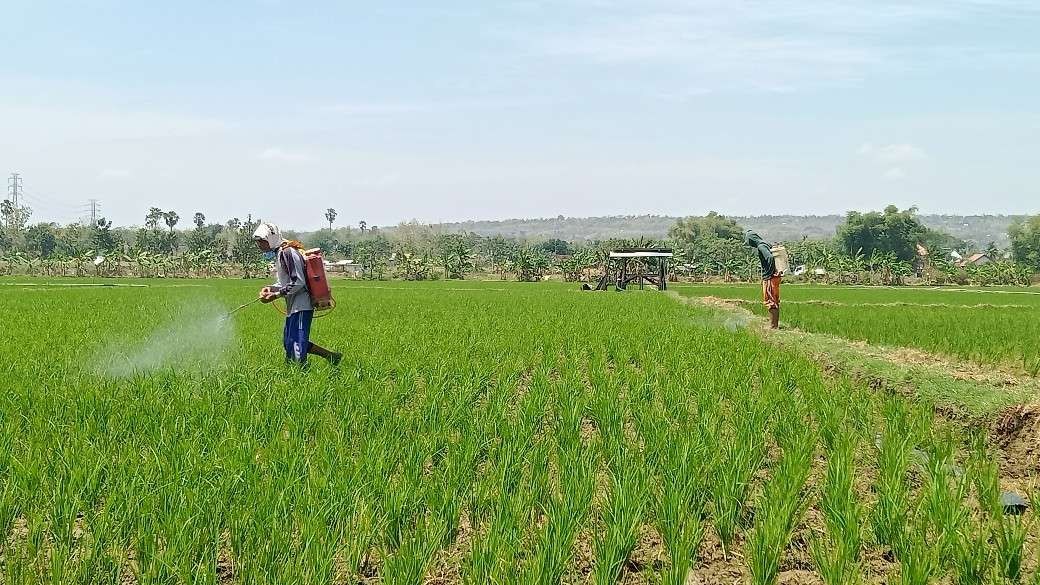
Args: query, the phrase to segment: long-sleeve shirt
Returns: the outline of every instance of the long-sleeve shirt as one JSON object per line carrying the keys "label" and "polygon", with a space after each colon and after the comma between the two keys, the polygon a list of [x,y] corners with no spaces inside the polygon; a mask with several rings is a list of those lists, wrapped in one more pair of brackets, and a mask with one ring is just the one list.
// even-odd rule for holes
{"label": "long-sleeve shirt", "polygon": [[765,243],[757,233],[749,230],[745,235],[745,243],[756,250],[760,260],[763,280],[770,280],[776,273],[776,266],[774,256],[769,245]]}
{"label": "long-sleeve shirt", "polygon": [[270,286],[270,289],[286,299],[286,311],[289,315],[302,311],[311,311],[314,307],[308,289],[303,254],[298,250],[290,246],[284,246],[277,251],[276,258],[276,263],[278,282]]}

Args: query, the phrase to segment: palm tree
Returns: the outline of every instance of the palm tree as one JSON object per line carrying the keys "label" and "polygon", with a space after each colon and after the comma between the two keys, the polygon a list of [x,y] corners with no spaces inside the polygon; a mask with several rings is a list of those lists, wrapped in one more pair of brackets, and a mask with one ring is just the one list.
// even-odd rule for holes
{"label": "palm tree", "polygon": [[159,207],[151,207],[146,215],[146,226],[153,230],[157,228],[159,221],[164,218],[164,213]]}
{"label": "palm tree", "polygon": [[367,222],[363,220],[359,221],[359,228],[361,232],[361,233],[363,237],[367,229]]}
{"label": "palm tree", "polygon": [[202,228],[204,224],[206,219],[204,214],[200,212],[196,212],[194,215],[193,222],[197,228]]}
{"label": "palm tree", "polygon": [[325,219],[329,222],[329,229],[331,233],[333,230],[333,224],[337,216],[337,213],[335,209],[330,207],[326,211],[324,215]]}
{"label": "palm tree", "polygon": [[168,226],[171,233],[179,221],[179,215],[174,211],[168,211],[163,213],[164,222]]}

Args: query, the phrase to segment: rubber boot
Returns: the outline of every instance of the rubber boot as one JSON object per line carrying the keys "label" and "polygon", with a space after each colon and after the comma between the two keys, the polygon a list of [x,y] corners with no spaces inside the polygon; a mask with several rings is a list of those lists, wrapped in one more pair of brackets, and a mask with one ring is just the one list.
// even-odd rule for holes
{"label": "rubber boot", "polygon": [[778,329],[779,325],[779,319],[780,311],[779,306],[775,308],[769,308],[770,322],[770,329]]}

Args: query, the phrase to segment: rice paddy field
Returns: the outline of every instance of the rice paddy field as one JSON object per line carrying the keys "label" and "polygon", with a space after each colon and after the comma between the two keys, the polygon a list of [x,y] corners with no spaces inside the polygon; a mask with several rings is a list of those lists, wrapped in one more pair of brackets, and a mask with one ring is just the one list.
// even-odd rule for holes
{"label": "rice paddy field", "polygon": [[[878,345],[916,348],[974,364],[1006,366],[1036,376],[1040,368],[1040,289],[984,288],[898,288],[785,285],[782,291],[783,323],[809,332],[826,333]],[[760,314],[766,314],[761,302],[761,287],[745,285],[688,285],[679,288],[681,294],[696,297],[710,296],[735,301]]]}
{"label": "rice paddy field", "polygon": [[[393,584],[720,583],[1039,583],[1036,514],[1003,492],[1032,498],[1040,472],[1036,462],[1006,450],[1000,433],[1032,433],[1026,409],[980,421],[951,420],[921,398],[821,367],[805,354],[771,344],[740,315],[654,292],[584,293],[560,283],[450,282],[418,283],[333,282],[338,309],[315,321],[312,339],[347,356],[337,370],[316,359],[306,371],[282,364],[280,313],[257,304],[223,320],[220,315],[255,296],[261,280],[119,280],[105,288],[97,281],[6,280],[0,365],[0,583],[389,583]],[[871,322],[885,343],[905,343],[989,363],[1013,361],[1040,301],[1029,295],[786,288],[785,299],[839,303],[819,305],[784,304],[785,323],[870,340]],[[849,324],[850,303],[921,303],[882,307],[893,312]],[[680,293],[753,299],[756,288],[680,288]],[[945,336],[898,323],[899,315],[945,323]],[[947,339],[970,314],[978,347]],[[970,309],[983,303],[1024,307]]]}

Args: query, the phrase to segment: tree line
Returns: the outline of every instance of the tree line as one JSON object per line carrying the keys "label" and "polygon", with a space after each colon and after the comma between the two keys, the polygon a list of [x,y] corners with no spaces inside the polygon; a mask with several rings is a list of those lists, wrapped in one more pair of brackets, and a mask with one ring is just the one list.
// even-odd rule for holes
{"label": "tree line", "polygon": [[[690,279],[755,280],[757,261],[743,242],[744,226],[718,213],[677,219],[664,239],[656,241],[620,237],[579,242],[553,238],[534,241],[500,235],[483,236],[470,232],[451,232],[414,221],[384,229],[361,220],[354,226],[337,226],[338,212],[330,207],[322,214],[328,227],[305,233],[286,231],[285,236],[323,249],[330,260],[349,260],[361,278],[424,280],[439,278],[460,279],[478,272],[529,281],[552,275],[575,281],[592,279],[601,271],[607,252],[614,247],[641,245],[667,246],[674,249],[673,274]],[[0,272],[30,274],[164,277],[169,276],[257,276],[268,270],[250,238],[259,222],[247,214],[214,224],[200,211],[191,215],[191,227],[182,225],[178,212],[151,207],[140,227],[115,227],[108,219],[66,225],[44,222],[29,224],[31,209],[4,204],[0,214]],[[853,284],[901,284],[912,278],[937,284],[1027,284],[1040,269],[1040,215],[1016,221],[1007,232],[1012,245],[1006,253],[991,244],[985,251],[993,262],[983,265],[961,265],[956,259],[973,253],[972,244],[921,224],[915,208],[901,210],[891,205],[882,211],[850,211],[832,238],[805,238],[785,243],[798,278],[810,281]]]}

